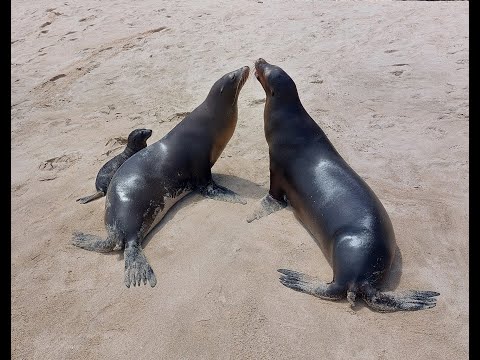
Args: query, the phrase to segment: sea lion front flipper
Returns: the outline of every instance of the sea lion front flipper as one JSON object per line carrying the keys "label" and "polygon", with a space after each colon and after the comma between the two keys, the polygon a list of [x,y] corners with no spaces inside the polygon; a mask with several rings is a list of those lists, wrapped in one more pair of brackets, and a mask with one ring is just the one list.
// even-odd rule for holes
{"label": "sea lion front flipper", "polygon": [[287,203],[285,200],[281,201],[274,199],[269,193],[264,197],[263,197],[259,204],[252,214],[245,220],[249,223],[253,221],[261,218],[286,207]]}
{"label": "sea lion front flipper", "polygon": [[278,269],[277,271],[283,274],[280,278],[280,282],[285,286],[297,291],[305,293],[327,300],[339,300],[345,297],[346,293],[346,287],[338,285],[334,282],[328,283],[322,281],[318,279],[302,273],[286,269]]}
{"label": "sea lion front flipper", "polygon": [[224,187],[217,184],[212,180],[204,186],[199,187],[199,190],[202,195],[211,199],[223,201],[235,203],[239,203],[244,205],[247,203],[244,199],[234,192]]}
{"label": "sea lion front flipper", "polygon": [[380,312],[412,311],[427,309],[432,308],[436,306],[436,301],[435,297],[441,295],[437,292],[431,291],[420,291],[412,290],[401,292],[384,292],[376,291],[373,287],[369,287],[367,290],[362,292],[362,298],[371,309]]}
{"label": "sea lion front flipper", "polygon": [[157,281],[155,275],[144,254],[141,246],[135,244],[127,247],[126,246],[124,251],[125,265],[125,274],[124,280],[125,284],[129,289],[131,284],[140,286],[142,280],[145,286],[147,282],[147,279],[151,287],[155,286]]}
{"label": "sea lion front flipper", "polygon": [[106,195],[105,194],[103,191],[97,191],[95,194],[77,199],[76,201],[82,203],[80,204],[84,204],[94,200],[102,197]]}

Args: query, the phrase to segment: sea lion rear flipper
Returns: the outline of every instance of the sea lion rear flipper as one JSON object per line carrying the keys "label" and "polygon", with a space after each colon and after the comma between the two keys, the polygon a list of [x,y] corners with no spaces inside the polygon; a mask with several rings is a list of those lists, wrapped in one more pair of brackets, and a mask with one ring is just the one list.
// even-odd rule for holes
{"label": "sea lion rear flipper", "polygon": [[107,237],[107,239],[103,239],[97,236],[80,232],[74,232],[72,242],[76,246],[90,251],[105,252],[109,252],[117,249],[117,243],[113,237]]}
{"label": "sea lion rear flipper", "polygon": [[334,282],[328,283],[318,280],[318,279],[302,273],[286,269],[278,269],[277,271],[283,274],[280,278],[280,282],[285,286],[297,291],[309,294],[327,300],[339,300],[345,297],[346,293],[346,287],[338,285]]}
{"label": "sea lion rear flipper", "polygon": [[247,218],[247,222],[249,223],[257,219],[259,219],[272,213],[282,209],[286,207],[287,203],[285,200],[281,201],[275,199],[268,193],[260,202],[260,203],[251,215]]}
{"label": "sea lion rear flipper", "polygon": [[103,197],[106,194],[102,191],[97,191],[95,194],[77,199],[76,201],[82,203],[80,204],[84,204],[96,199]]}
{"label": "sea lion rear flipper", "polygon": [[383,292],[377,291],[372,287],[366,291],[362,291],[362,298],[371,309],[376,311],[383,312],[408,311],[413,311],[432,308],[436,306],[436,301],[435,297],[441,295],[437,292],[431,291],[420,291],[412,290],[401,292]]}
{"label": "sea lion rear flipper", "polygon": [[124,251],[125,265],[124,281],[126,286],[129,288],[131,284],[140,286],[142,280],[145,286],[148,281],[151,287],[155,286],[157,281],[155,275],[144,254],[142,248],[138,245],[131,245],[133,246],[126,247]]}
{"label": "sea lion rear flipper", "polygon": [[199,189],[200,193],[204,196],[212,199],[217,200],[235,203],[239,203],[245,205],[246,201],[233,191],[226,188],[217,184],[212,180],[205,186],[201,186]]}

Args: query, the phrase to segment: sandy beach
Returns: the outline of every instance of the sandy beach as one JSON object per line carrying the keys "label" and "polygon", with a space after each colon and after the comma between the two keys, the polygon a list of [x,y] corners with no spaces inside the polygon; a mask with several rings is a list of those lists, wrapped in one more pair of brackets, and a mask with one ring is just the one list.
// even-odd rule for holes
{"label": "sandy beach", "polygon": [[[469,207],[469,61],[468,2],[462,1],[188,1],[12,1],[11,6],[11,355],[12,359],[398,359],[467,359],[469,355]],[[432,290],[440,292],[436,308],[414,312],[377,313],[359,301],[353,310],[347,301],[330,302],[288,289],[279,282],[278,268],[294,269],[330,282],[333,272],[319,247],[288,207],[252,223],[245,222],[269,187],[268,149],[263,129],[264,90],[251,73],[238,98],[238,121],[235,133],[212,170],[214,179],[247,199],[246,205],[215,201],[192,193],[173,207],[144,243],[144,251],[157,277],[157,285],[126,288],[123,282],[124,263],[122,251],[103,254],[86,251],[71,245],[72,232],[81,231],[105,237],[104,218],[105,197],[82,206],[75,199],[93,193],[96,174],[104,163],[123,150],[125,138],[135,127],[154,130],[148,144],[159,140],[204,100],[212,84],[226,73],[246,65],[251,67],[259,56],[282,68],[295,80],[302,103],[346,161],[370,185],[385,206],[393,224],[399,251],[385,290]]]}

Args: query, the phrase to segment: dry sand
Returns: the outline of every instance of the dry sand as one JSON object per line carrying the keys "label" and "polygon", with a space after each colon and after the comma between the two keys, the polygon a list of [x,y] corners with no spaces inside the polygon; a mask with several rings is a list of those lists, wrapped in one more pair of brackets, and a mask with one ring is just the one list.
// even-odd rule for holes
{"label": "dry sand", "polygon": [[[466,359],[468,355],[469,286],[468,207],[469,51],[468,2],[417,2],[225,1],[17,1],[12,1],[12,133],[12,206],[11,294],[12,306],[12,359],[350,359]],[[245,85],[239,97],[239,120],[236,131],[213,170],[215,179],[248,199],[247,205],[225,203],[191,195],[173,208],[145,243],[145,252],[157,276],[157,287],[126,288],[123,283],[123,254],[97,254],[70,245],[72,231],[79,230],[104,236],[104,198],[82,206],[74,200],[93,191],[97,170],[124,147],[118,139],[140,126],[154,129],[149,144],[161,138],[204,99],[213,82],[225,73],[253,62],[259,56],[284,68],[296,82],[303,105],[328,135],[339,152],[376,192],[391,216],[400,252],[387,288],[440,291],[437,307],[420,312],[380,314],[360,304],[353,311],[346,301],[329,302],[290,290],[279,283],[276,269],[286,267],[330,280],[333,273],[319,248],[288,208],[248,225],[245,220],[268,189],[268,150],[263,131],[263,89],[252,75]]]}

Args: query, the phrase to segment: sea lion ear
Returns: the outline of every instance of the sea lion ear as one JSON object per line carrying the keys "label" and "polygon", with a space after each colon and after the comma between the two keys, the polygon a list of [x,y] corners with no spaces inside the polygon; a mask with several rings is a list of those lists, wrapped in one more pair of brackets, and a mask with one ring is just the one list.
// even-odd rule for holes
{"label": "sea lion ear", "polygon": [[271,96],[273,97],[275,93],[273,92],[275,91],[271,90]]}
{"label": "sea lion ear", "polygon": [[224,86],[222,86],[220,90],[220,93],[223,93]]}

